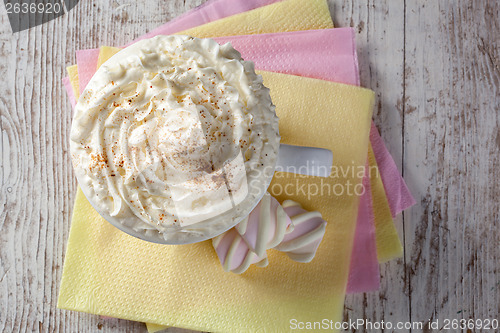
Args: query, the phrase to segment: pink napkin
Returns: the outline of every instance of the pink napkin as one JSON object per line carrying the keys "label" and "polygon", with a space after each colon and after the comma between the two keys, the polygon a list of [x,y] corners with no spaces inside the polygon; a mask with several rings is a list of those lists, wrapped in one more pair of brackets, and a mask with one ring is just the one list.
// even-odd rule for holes
{"label": "pink napkin", "polygon": [[415,200],[411,194],[403,178],[399,176],[400,174],[394,160],[387,149],[373,121],[370,133],[370,139],[383,184],[391,211],[393,218],[404,210],[416,204]]}
{"label": "pink napkin", "polygon": [[360,293],[379,290],[380,280],[379,266],[377,258],[375,235],[375,231],[373,207],[371,192],[370,179],[368,173],[369,167],[367,163],[366,169],[367,171],[363,180],[365,191],[360,198],[356,229],[351,257],[351,261],[347,287],[346,293],[350,294],[355,293]]}
{"label": "pink napkin", "polygon": [[255,35],[221,37],[213,38],[220,44],[230,42],[234,48],[240,52],[244,58],[254,62],[256,69],[310,77],[353,85],[359,85],[359,73],[354,40],[354,31],[350,28],[337,28],[335,29],[313,30]]}
{"label": "pink napkin", "polygon": [[79,79],[80,93],[82,93],[95,72],[98,64],[99,49],[90,49],[86,50],[76,50],[76,56],[77,64],[82,64],[82,66],[78,66],[78,75]]}
{"label": "pink napkin", "polygon": [[69,77],[64,77],[62,81],[65,89],[69,98],[70,102],[73,107],[76,105],[76,100],[75,96],[73,92],[73,89],[70,82]]}

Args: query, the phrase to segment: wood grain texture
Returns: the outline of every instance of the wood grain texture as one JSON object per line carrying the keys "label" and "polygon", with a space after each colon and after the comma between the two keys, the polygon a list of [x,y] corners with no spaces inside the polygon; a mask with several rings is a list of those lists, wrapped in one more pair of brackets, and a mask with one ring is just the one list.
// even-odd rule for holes
{"label": "wood grain texture", "polygon": [[[376,106],[374,110],[374,120],[400,170],[402,170],[402,124],[403,120],[401,115],[404,77],[404,2],[391,0],[379,1],[368,1],[364,0],[350,1],[330,1],[335,26],[340,27],[350,26],[356,29],[357,35],[356,41],[357,45],[360,71],[361,85],[373,89],[376,93]],[[410,307],[404,265],[404,258],[380,265],[381,277],[381,286],[379,291],[375,293],[348,295],[346,299],[344,314],[345,321],[361,318],[368,319],[373,322],[387,321],[395,323],[399,321],[409,321]],[[395,222],[401,240],[403,240],[403,231],[402,216],[398,216]]]}
{"label": "wood grain texture", "polygon": [[500,274],[499,187],[500,166],[499,162],[500,64],[499,44],[500,40],[500,3],[496,1],[408,1],[406,8],[405,87],[403,117],[404,123],[404,173],[417,198],[418,205],[405,214],[406,265],[412,320],[425,321],[430,319],[459,318],[498,318],[500,313]]}
{"label": "wood grain texture", "polygon": [[[375,122],[419,203],[395,221],[404,243],[406,257],[381,266],[381,287],[380,292],[347,296],[344,317],[352,319],[363,318],[373,321],[416,321],[425,323],[431,319],[498,318],[500,311],[500,185],[500,53],[500,3],[488,0],[464,1],[329,0],[336,26],[356,27],[362,85],[377,91]],[[71,12],[42,26],[14,34],[10,30],[4,7],[0,5],[0,159],[0,332],[145,332],[144,324],[115,319],[105,320],[93,315],[55,309],[76,184],[68,153],[71,110],[60,80],[65,74],[65,66],[75,62],[74,50],[107,44],[120,45],[198,5],[205,0],[152,0],[144,1],[81,1]],[[187,332],[170,328],[168,332]]]}

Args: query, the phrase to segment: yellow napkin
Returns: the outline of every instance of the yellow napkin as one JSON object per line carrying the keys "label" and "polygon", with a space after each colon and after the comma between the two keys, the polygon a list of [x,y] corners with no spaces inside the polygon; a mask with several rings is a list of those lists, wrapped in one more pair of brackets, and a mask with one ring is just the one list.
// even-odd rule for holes
{"label": "yellow napkin", "polygon": [[[372,193],[373,209],[375,220],[375,231],[378,261],[381,263],[403,256],[403,248],[393,221],[392,215],[389,207],[381,177],[377,168],[370,168],[370,184]],[[372,148],[370,144],[368,155],[370,165],[376,165],[375,156]]]}
{"label": "yellow napkin", "polygon": [[150,323],[146,323],[146,325],[148,333],[154,333],[167,329],[169,326],[154,324]]}
{"label": "yellow napkin", "polygon": [[73,88],[73,92],[76,100],[78,100],[78,99],[80,95],[79,78],[78,73],[78,67],[77,65],[73,65],[66,68],[72,88]]}
{"label": "yellow napkin", "polygon": [[[306,7],[303,0],[287,0],[229,17],[187,30],[180,33],[201,37],[211,37],[227,35],[280,32],[287,31],[334,28],[326,0],[310,0]],[[379,176],[379,180],[372,180],[371,188],[374,207],[377,253],[379,261],[384,262],[402,255],[402,246],[394,226],[382,181]],[[121,49],[113,47],[102,47],[99,57],[98,67]],[[70,66],[68,70],[76,99],[79,95],[77,66]],[[377,166],[375,159],[369,159],[370,167]]]}
{"label": "yellow napkin", "polygon": [[[225,18],[186,30],[180,33],[201,38],[220,36],[242,35],[266,33],[333,28],[333,24],[326,0],[287,0],[262,7]],[[306,30],[303,26],[307,26]]]}
{"label": "yellow napkin", "polygon": [[97,63],[97,68],[98,68],[110,58],[115,54],[121,50],[123,49],[121,48],[107,46],[103,46],[101,47],[100,48],[99,55]]}
{"label": "yellow napkin", "polygon": [[[312,177],[277,172],[269,190],[280,199],[289,198],[300,202],[306,209],[320,210],[329,224],[323,241],[314,260],[308,264],[295,263],[276,250],[269,253],[270,265],[264,269],[252,268],[243,275],[225,274],[209,241],[191,245],[168,246],[149,243],[132,237],[118,230],[101,218],[93,209],[79,189],[76,199],[58,304],[60,308],[164,325],[216,332],[239,332],[265,330],[270,332],[289,331],[291,318],[300,321],[319,321],[326,318],[339,322],[342,318],[343,303],[359,197],[319,194],[307,197],[312,185],[324,190],[326,185],[360,183],[357,173],[341,179]],[[336,166],[346,168],[364,166],[367,152],[373,94],[370,90],[325,81],[274,73],[262,72],[265,85],[269,87],[279,116],[282,142],[291,144],[322,147],[332,151]],[[299,189],[296,193],[280,194],[280,188],[285,189],[287,184],[293,184],[292,188]],[[302,186],[306,192],[299,192]]]}

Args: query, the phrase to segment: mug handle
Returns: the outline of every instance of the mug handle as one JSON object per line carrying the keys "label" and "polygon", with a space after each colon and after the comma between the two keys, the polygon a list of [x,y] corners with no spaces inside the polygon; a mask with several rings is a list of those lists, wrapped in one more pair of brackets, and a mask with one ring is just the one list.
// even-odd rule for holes
{"label": "mug handle", "polygon": [[284,144],[280,144],[275,171],[287,172],[309,176],[324,177],[330,176],[333,162],[333,155],[332,151],[324,148],[308,147]]}

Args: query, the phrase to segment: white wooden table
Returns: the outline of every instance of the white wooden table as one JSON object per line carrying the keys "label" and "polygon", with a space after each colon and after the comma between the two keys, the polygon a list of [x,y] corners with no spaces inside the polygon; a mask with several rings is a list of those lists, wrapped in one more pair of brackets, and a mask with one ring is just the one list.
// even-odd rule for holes
{"label": "white wooden table", "polygon": [[[382,265],[380,292],[347,296],[344,314],[345,320],[363,318],[371,321],[422,322],[439,319],[500,318],[500,37],[500,3],[495,0],[454,1],[418,0],[329,0],[336,27],[356,27],[362,85],[378,92],[374,119],[417,201],[417,205],[398,217],[396,223],[404,244],[404,258]],[[75,62],[75,50],[103,45],[121,45],[205,1],[204,0],[82,1],[75,9],[62,17],[30,30],[12,34],[4,9],[0,4],[0,157],[1,161],[0,222],[0,332],[144,332],[144,324],[118,320],[103,320],[96,316],[55,309],[76,185],[68,152],[71,109],[61,83],[67,65]]]}

